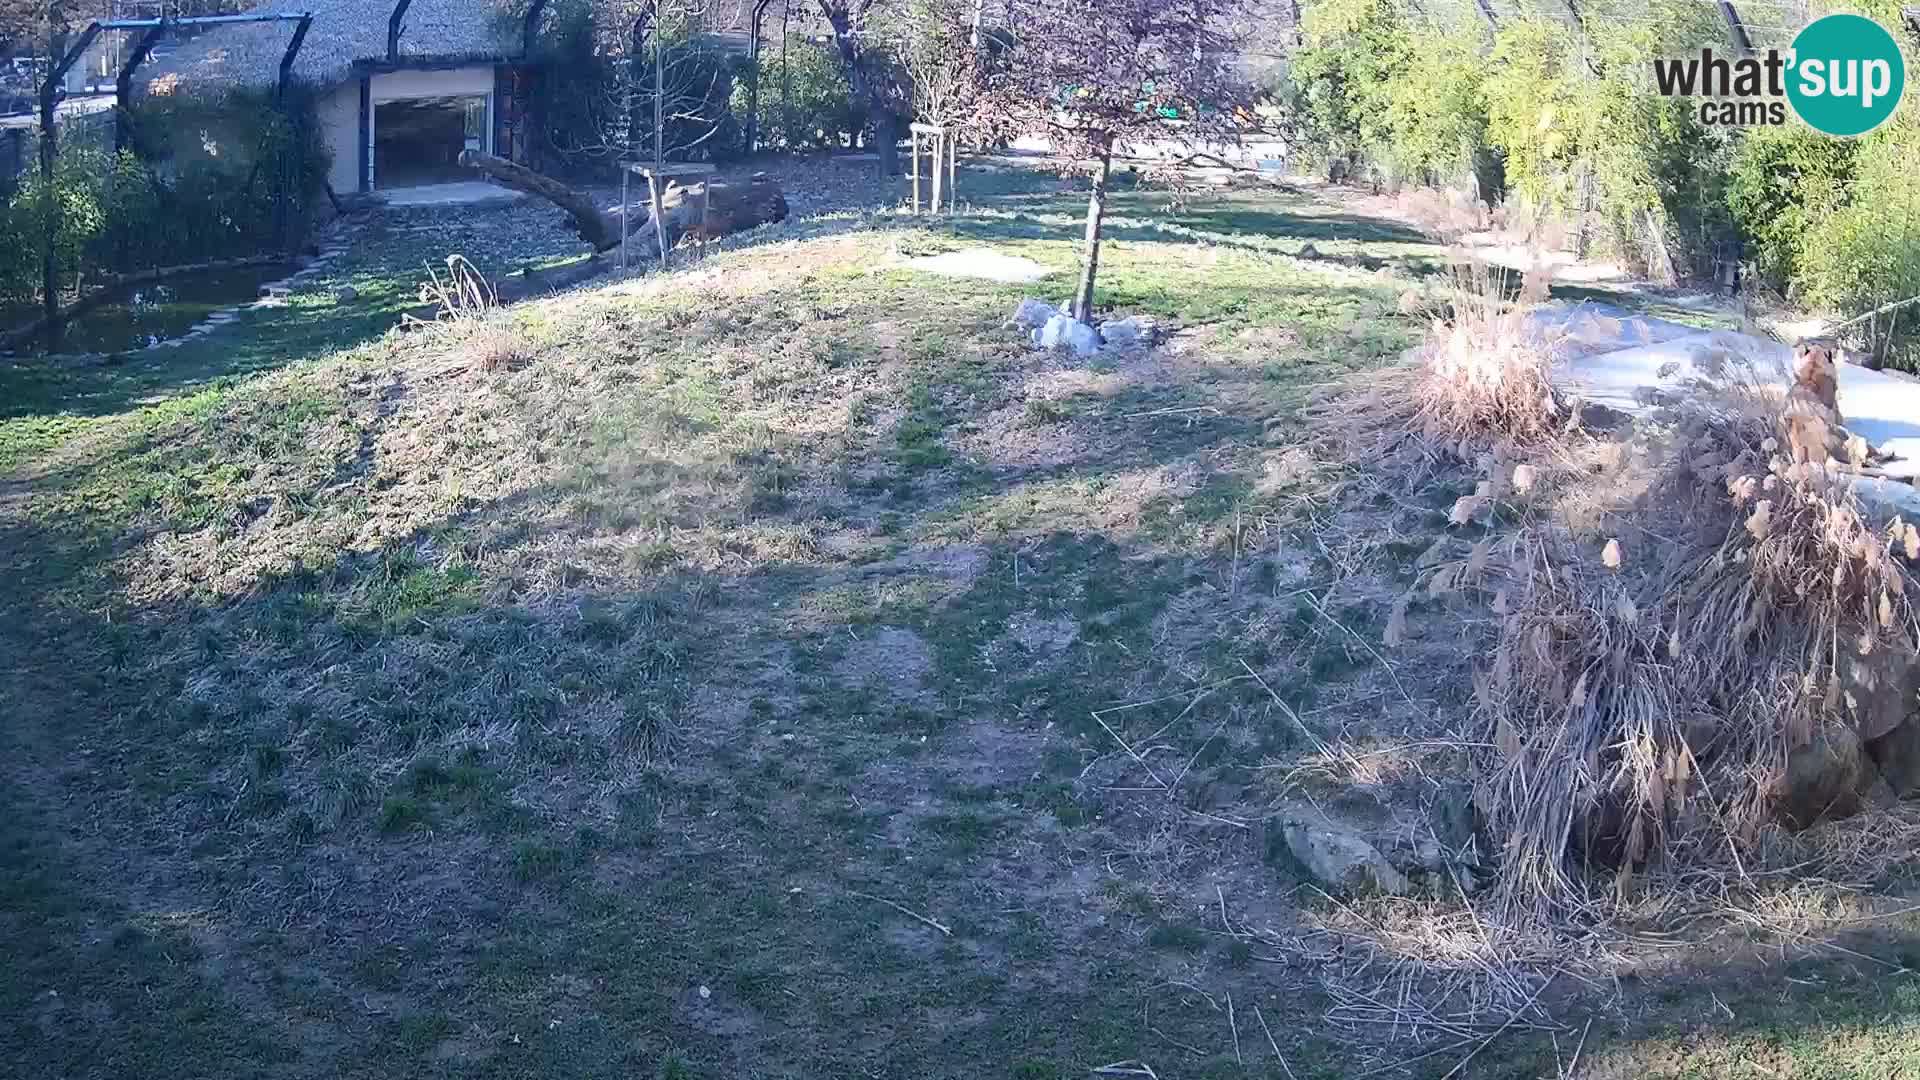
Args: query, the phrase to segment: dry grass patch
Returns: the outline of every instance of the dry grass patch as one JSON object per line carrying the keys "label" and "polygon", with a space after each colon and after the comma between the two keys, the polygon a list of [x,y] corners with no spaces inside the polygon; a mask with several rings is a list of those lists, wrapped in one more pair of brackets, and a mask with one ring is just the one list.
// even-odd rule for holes
{"label": "dry grass patch", "polygon": [[[1554,907],[1588,895],[1566,868],[1575,863],[1618,868],[1623,888],[1635,873],[1713,864],[1742,877],[1764,834],[1851,814],[1883,796],[1864,744],[1888,735],[1907,721],[1920,624],[1909,596],[1916,584],[1905,523],[1863,507],[1840,469],[1789,462],[1780,451],[1780,403],[1739,387],[1700,387],[1624,454],[1607,454],[1619,488],[1641,492],[1632,502],[1608,507],[1599,520],[1615,535],[1595,534],[1539,512],[1505,543],[1503,615],[1492,663],[1478,676],[1477,693],[1492,752],[1484,801],[1497,831],[1507,836],[1506,900],[1512,908]],[[1587,475],[1562,474],[1565,485],[1589,484]]]}
{"label": "dry grass patch", "polygon": [[[1781,395],[1761,389],[1742,357],[1618,437],[1581,431],[1577,403],[1564,401],[1548,380],[1555,346],[1533,334],[1495,276],[1472,271],[1411,362],[1315,407],[1326,445],[1349,461],[1368,461],[1375,489],[1421,491],[1438,475],[1475,485],[1450,501],[1446,535],[1427,546],[1385,629],[1388,645],[1405,646],[1415,604],[1445,605],[1449,622],[1489,660],[1472,664],[1480,808],[1502,850],[1499,908],[1508,922],[1557,921],[1575,912],[1620,914],[1652,892],[1699,889],[1705,869],[1720,874],[1716,901],[1752,882],[1785,833],[1889,799],[1866,746],[1900,727],[1910,710],[1920,626],[1913,604],[1912,526],[1862,506],[1842,465],[1793,464],[1783,451]],[[1587,869],[1614,875],[1601,887]]]}

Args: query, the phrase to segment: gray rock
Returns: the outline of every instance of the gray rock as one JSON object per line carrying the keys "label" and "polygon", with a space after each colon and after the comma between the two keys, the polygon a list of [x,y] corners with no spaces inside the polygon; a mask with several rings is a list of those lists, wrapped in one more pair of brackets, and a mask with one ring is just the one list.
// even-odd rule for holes
{"label": "gray rock", "polygon": [[1099,328],[1100,336],[1106,344],[1120,348],[1130,347],[1138,344],[1142,336],[1138,325],[1133,319],[1114,319],[1103,322]]}
{"label": "gray rock", "polygon": [[1864,659],[1847,653],[1839,668],[1844,695],[1843,700],[1861,738],[1868,741],[1880,738],[1915,717],[1917,696],[1920,692],[1920,662],[1883,647]]}
{"label": "gray rock", "polygon": [[1014,326],[1033,329],[1043,328],[1054,319],[1062,314],[1060,310],[1041,300],[1030,298],[1022,301],[1013,317],[1012,322]]}
{"label": "gray rock", "polygon": [[1088,357],[1096,354],[1101,350],[1102,342],[1096,330],[1086,324],[1074,321],[1069,329],[1067,344],[1079,357]]}
{"label": "gray rock", "polygon": [[1867,743],[1867,749],[1882,777],[1897,797],[1910,798],[1920,793],[1920,722],[1910,721]]}
{"label": "gray rock", "polygon": [[1126,318],[1106,320],[1099,327],[1100,336],[1107,345],[1119,348],[1126,348],[1150,344],[1157,336],[1158,324],[1151,316],[1132,316]]}
{"label": "gray rock", "polygon": [[1282,836],[1290,853],[1318,881],[1328,887],[1349,893],[1383,893],[1404,896],[1410,888],[1407,878],[1394,868],[1374,846],[1357,834],[1329,823],[1310,823],[1295,818],[1282,822]]}
{"label": "gray rock", "polygon": [[1805,829],[1820,821],[1847,817],[1874,803],[1888,786],[1857,734],[1845,725],[1830,724],[1807,744],[1788,753],[1786,773],[1779,788],[1777,810],[1784,823],[1792,830]]}
{"label": "gray rock", "polygon": [[333,299],[339,304],[351,303],[359,299],[359,294],[356,288],[349,285],[343,285],[335,288],[332,292]]}

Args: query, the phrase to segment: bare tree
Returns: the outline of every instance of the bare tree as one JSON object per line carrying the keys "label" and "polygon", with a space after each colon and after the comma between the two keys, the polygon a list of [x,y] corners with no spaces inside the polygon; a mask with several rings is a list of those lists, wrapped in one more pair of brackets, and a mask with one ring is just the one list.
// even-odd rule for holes
{"label": "bare tree", "polygon": [[991,72],[981,106],[989,117],[1022,130],[1047,132],[1057,152],[1092,161],[1093,185],[1086,221],[1082,271],[1072,310],[1078,320],[1090,322],[1113,154],[1130,143],[1170,142],[1192,151],[1237,144],[1242,133],[1253,126],[1252,91],[1242,73],[1232,27],[1242,24],[1243,0],[1026,0],[1013,19],[1011,53]]}
{"label": "bare tree", "polygon": [[593,49],[607,66],[582,104],[588,121],[569,132],[579,142],[563,149],[575,155],[661,162],[712,153],[725,128],[730,77],[726,60],[706,41],[708,27],[729,25],[738,0],[600,0],[592,4]]}
{"label": "bare tree", "polygon": [[969,127],[979,118],[979,99],[984,86],[986,52],[977,20],[980,12],[979,0],[908,0],[899,57],[909,87],[914,115],[922,121],[952,129]]}

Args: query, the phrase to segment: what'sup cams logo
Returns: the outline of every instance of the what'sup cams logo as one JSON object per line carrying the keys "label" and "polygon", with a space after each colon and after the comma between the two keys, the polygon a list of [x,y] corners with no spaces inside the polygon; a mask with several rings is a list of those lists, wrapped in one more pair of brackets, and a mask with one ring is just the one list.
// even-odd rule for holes
{"label": "what'sup cams logo", "polygon": [[1906,76],[1904,59],[1892,34],[1875,21],[1858,15],[1838,14],[1817,19],[1802,30],[1786,52],[1769,48],[1764,54],[1729,59],[1704,48],[1698,57],[1655,60],[1655,79],[1660,93],[1669,97],[1699,97],[1698,116],[1703,123],[1714,125],[1784,125],[1789,108],[1812,128],[1825,134],[1849,137],[1868,133],[1886,121],[1903,98]]}

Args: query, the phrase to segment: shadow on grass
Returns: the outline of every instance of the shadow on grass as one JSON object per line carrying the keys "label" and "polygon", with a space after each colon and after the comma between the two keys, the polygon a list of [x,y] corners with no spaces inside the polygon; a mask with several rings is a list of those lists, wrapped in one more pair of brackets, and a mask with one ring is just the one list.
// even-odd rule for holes
{"label": "shadow on grass", "polygon": [[[1486,1077],[1508,1080],[1558,1073],[1570,1052],[1565,1041],[1591,1019],[1590,1037],[1582,1054],[1582,1075],[1644,1077],[1648,1080],[1731,1080],[1755,1076],[1872,1078],[1920,1076],[1920,930],[1909,914],[1894,924],[1797,941],[1757,936],[1743,949],[1737,942],[1700,943],[1674,971],[1656,975],[1623,974],[1609,1001],[1590,993],[1573,993],[1553,1011],[1569,1029],[1557,1050],[1545,1035],[1514,1037],[1503,1053],[1476,1058]],[[1439,1076],[1454,1062],[1455,1054],[1424,1075]]]}
{"label": "shadow on grass", "polygon": [[388,303],[369,303],[344,312],[330,303],[262,309],[248,313],[241,322],[185,345],[130,353],[117,362],[76,367],[31,358],[0,368],[0,420],[46,415],[94,417],[120,413],[147,400],[186,394],[223,380],[261,373],[334,350],[350,348],[378,338],[394,325],[406,306],[396,300]]}

